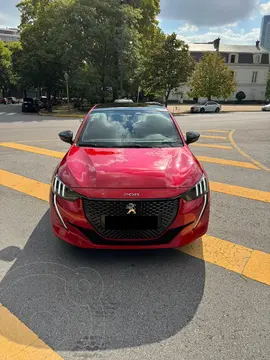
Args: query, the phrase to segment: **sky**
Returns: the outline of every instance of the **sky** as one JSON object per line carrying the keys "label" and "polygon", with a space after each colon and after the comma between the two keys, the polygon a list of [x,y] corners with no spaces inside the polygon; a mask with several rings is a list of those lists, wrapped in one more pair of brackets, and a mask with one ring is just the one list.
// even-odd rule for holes
{"label": "sky", "polygon": [[[217,36],[221,38],[222,43],[227,44],[252,44],[259,40],[260,34],[261,19],[263,15],[270,15],[270,1],[266,0],[168,0],[160,0],[161,6],[161,12],[158,18],[160,26],[166,33],[176,32],[180,38],[188,43],[197,42],[206,42],[213,41]],[[0,0],[0,27],[16,27],[19,23],[20,14],[15,6],[20,0]]]}

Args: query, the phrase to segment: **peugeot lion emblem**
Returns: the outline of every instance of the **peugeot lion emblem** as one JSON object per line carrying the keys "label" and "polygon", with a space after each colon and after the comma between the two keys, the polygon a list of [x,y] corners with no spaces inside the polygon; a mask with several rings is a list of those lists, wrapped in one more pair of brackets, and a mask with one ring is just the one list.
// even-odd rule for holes
{"label": "peugeot lion emblem", "polygon": [[132,203],[129,203],[126,207],[127,211],[128,209],[127,215],[134,214],[136,214],[136,204]]}

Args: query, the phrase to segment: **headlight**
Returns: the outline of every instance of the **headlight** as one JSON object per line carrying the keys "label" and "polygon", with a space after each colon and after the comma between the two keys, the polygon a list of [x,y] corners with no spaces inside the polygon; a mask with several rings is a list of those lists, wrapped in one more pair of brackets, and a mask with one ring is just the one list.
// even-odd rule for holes
{"label": "headlight", "polygon": [[52,183],[52,189],[53,193],[69,201],[74,201],[81,197],[80,196],[80,195],[70,189],[56,176],[55,176]]}
{"label": "headlight", "polygon": [[207,193],[209,190],[208,182],[205,176],[203,174],[203,176],[199,182],[190,190],[185,193],[181,196],[185,201],[191,201],[196,199]]}

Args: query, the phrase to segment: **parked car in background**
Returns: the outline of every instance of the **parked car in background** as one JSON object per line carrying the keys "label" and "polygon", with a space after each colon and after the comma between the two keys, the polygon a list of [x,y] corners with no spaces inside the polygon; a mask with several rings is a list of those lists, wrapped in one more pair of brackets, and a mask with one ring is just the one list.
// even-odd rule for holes
{"label": "parked car in background", "polygon": [[165,105],[159,102],[158,102],[152,101],[154,102],[148,102],[144,103],[147,104],[149,106],[153,106],[154,107],[158,106],[165,107]]}
{"label": "parked car in background", "polygon": [[1,98],[0,100],[0,104],[7,104],[8,103],[8,99],[6,98]]}
{"label": "parked car in background", "polygon": [[205,101],[207,102],[198,103],[192,106],[191,107],[190,112],[192,113],[201,112],[199,113],[212,112],[216,112],[216,113],[220,112],[221,108],[221,105],[218,103],[214,101]]}
{"label": "parked car in background", "polygon": [[22,106],[22,112],[39,112],[40,108],[38,101],[32,98],[24,98]]}
{"label": "parked car in background", "polygon": [[8,97],[8,104],[18,104],[19,103],[19,99],[18,99],[15,97]]}
{"label": "parked car in background", "polygon": [[266,105],[265,104],[262,108],[262,111],[270,111],[270,103]]}

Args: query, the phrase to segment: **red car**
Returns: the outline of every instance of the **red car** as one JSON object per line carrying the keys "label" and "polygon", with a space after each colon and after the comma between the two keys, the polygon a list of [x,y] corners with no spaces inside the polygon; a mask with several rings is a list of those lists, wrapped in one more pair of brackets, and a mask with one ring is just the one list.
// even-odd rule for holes
{"label": "red car", "polygon": [[54,232],[57,237],[76,246],[84,248],[124,249],[175,248],[188,244],[206,233],[209,220],[209,189],[207,176],[187,145],[199,140],[200,134],[188,131],[185,138],[172,114],[165,108],[133,104],[96,105],[84,119],[74,139],[72,131],[64,131],[59,134],[60,139],[70,144],[70,149],[57,167],[53,175],[50,196],[50,205],[51,219]]}

